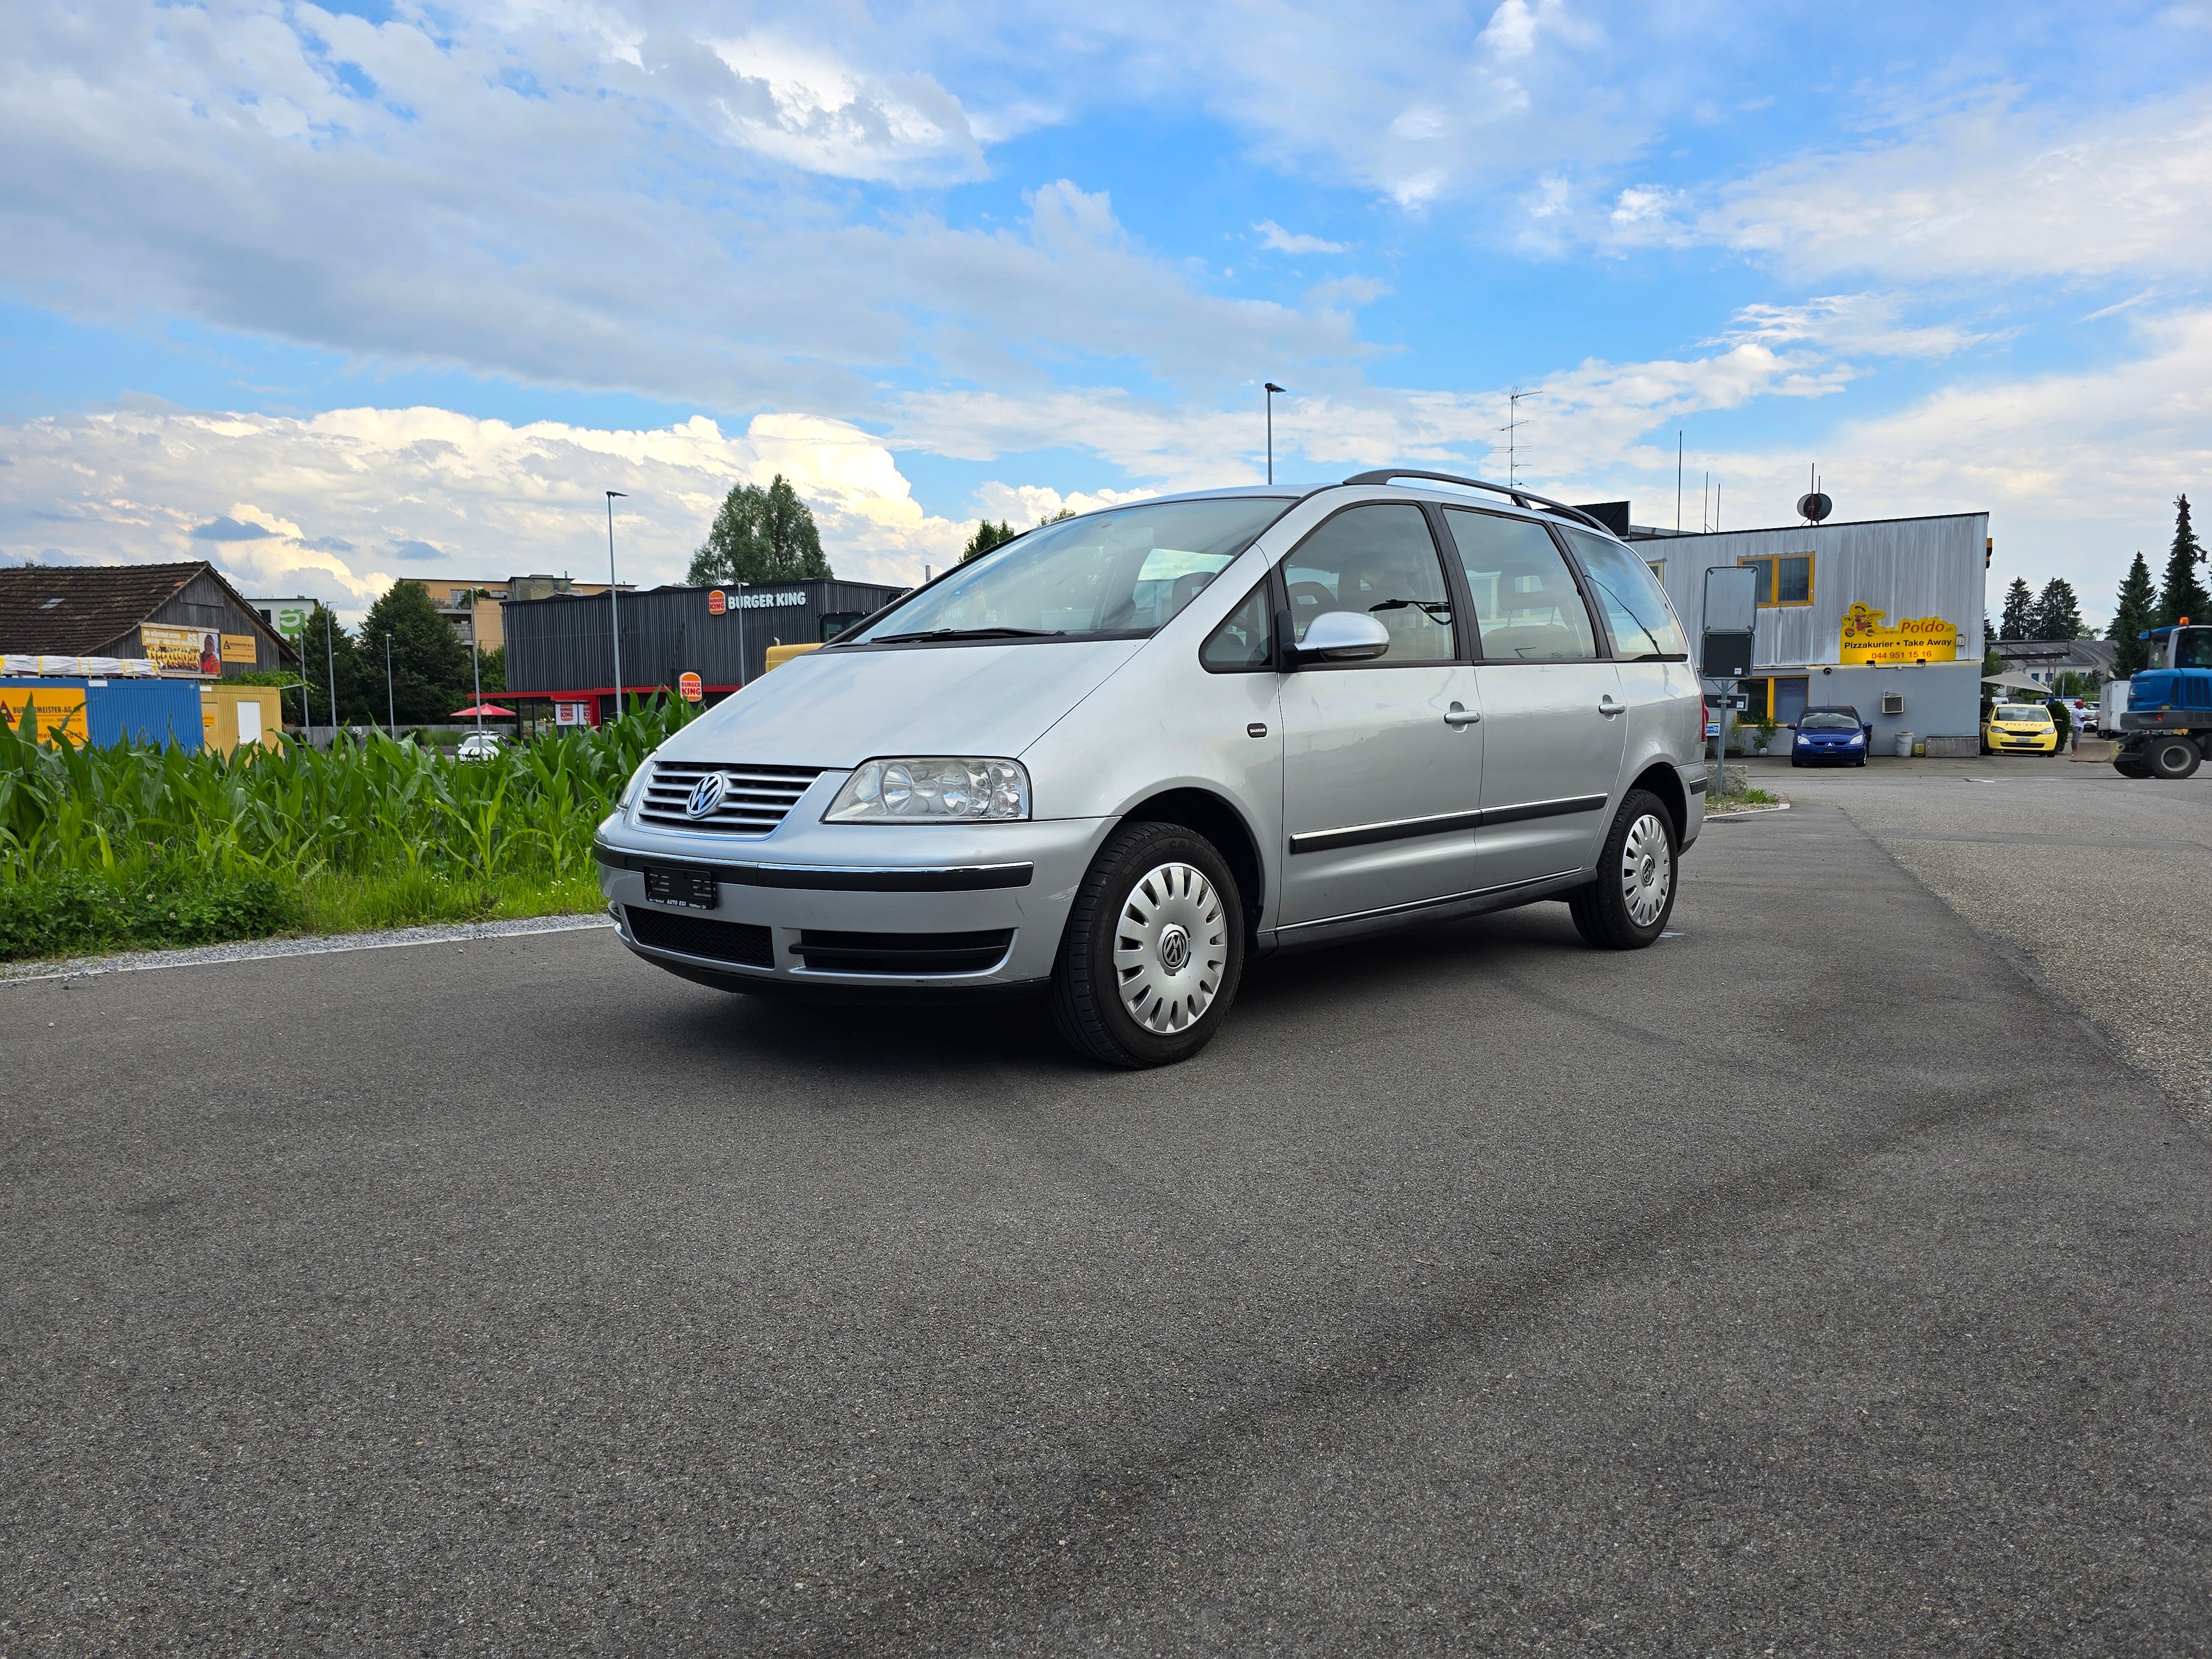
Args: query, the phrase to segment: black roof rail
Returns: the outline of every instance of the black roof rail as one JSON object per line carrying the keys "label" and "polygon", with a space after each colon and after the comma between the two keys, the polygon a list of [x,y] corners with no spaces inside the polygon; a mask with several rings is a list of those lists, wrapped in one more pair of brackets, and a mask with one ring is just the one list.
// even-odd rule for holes
{"label": "black roof rail", "polygon": [[1524,509],[1532,504],[1567,515],[1611,538],[1613,533],[1600,521],[1583,510],[1520,489],[1457,475],[1409,469],[1383,469],[1360,473],[1340,481],[1346,485],[1384,485],[1399,479],[1424,479],[1442,482],[1503,495]]}

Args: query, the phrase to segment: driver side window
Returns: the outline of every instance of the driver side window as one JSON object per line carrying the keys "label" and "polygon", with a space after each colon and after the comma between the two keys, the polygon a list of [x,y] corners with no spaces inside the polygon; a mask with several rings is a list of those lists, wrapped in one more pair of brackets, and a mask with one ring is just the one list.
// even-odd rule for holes
{"label": "driver side window", "polygon": [[1376,504],[1350,508],[1322,525],[1282,564],[1295,638],[1302,642],[1315,619],[1331,611],[1370,614],[1390,635],[1390,646],[1379,662],[1389,665],[1453,660],[1455,656],[1450,596],[1425,516],[1419,507],[1409,504]]}

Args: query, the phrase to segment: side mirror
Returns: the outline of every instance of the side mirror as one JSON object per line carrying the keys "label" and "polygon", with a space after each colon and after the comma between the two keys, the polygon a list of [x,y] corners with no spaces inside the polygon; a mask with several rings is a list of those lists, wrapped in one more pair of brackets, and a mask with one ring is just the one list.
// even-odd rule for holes
{"label": "side mirror", "polygon": [[1344,662],[1370,659],[1383,656],[1390,647],[1390,635],[1382,623],[1370,615],[1349,611],[1328,611],[1317,617],[1308,629],[1305,639],[1291,649],[1290,665],[1294,668],[1321,662]]}

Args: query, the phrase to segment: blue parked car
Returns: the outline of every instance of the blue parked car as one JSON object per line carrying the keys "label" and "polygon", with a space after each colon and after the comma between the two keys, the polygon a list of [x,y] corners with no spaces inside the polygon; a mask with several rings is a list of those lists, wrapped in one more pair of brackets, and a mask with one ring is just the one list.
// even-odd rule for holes
{"label": "blue parked car", "polygon": [[1813,764],[1844,764],[1865,766],[1872,727],[1863,722],[1856,708],[1847,704],[1807,708],[1798,720],[1791,757],[1792,766]]}

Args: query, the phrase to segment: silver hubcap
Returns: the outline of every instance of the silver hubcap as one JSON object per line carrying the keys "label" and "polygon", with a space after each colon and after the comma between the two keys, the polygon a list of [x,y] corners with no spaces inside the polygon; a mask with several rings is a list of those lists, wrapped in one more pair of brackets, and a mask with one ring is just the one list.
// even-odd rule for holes
{"label": "silver hubcap", "polygon": [[1137,883],[1126,901],[1116,931],[1113,963],[1121,1003],[1140,1026],[1164,1034],[1188,1029],[1204,1015],[1218,992],[1227,957],[1227,923],[1221,902],[1203,873],[1185,863],[1171,863],[1155,867]]}
{"label": "silver hubcap", "polygon": [[1623,846],[1621,876],[1626,908],[1639,927],[1649,927],[1662,912],[1671,889],[1672,863],[1666,829],[1655,816],[1645,814],[1631,824]]}

